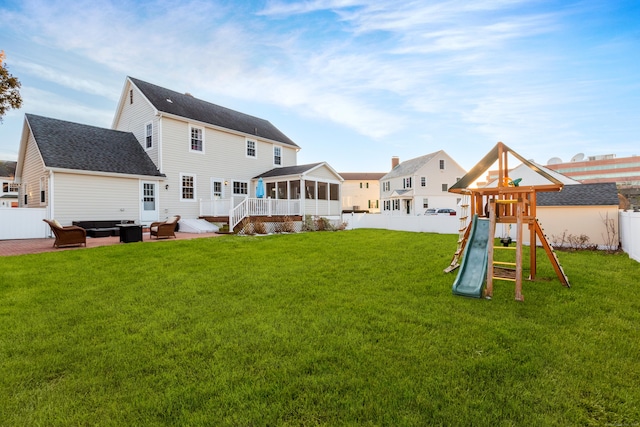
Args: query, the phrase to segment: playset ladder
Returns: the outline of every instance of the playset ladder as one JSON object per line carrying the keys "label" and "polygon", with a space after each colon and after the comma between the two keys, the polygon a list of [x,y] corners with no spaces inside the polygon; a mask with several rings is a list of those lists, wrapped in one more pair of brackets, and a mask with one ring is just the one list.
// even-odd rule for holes
{"label": "playset ladder", "polygon": [[[522,288],[522,242],[523,210],[523,204],[522,200],[508,199],[510,200],[495,200],[494,203],[489,203],[489,215],[490,219],[489,232],[490,243],[487,249],[488,264],[486,280],[485,297],[490,298],[493,296],[493,280],[503,280],[515,282],[515,299],[519,301],[523,301]],[[497,219],[496,210],[496,204],[516,204],[516,218],[517,234],[515,247],[509,247],[495,246],[495,232]],[[495,250],[515,250],[515,262],[494,261],[494,255]],[[514,267],[510,270],[515,273],[514,277],[498,274],[496,267],[500,268],[500,266],[505,266]]]}
{"label": "playset ladder", "polygon": [[449,266],[443,270],[447,274],[460,266],[459,262],[463,252],[469,236],[471,223],[468,221],[469,217],[469,211],[470,195],[463,195],[460,206],[461,208],[460,213],[459,235],[457,243],[457,248],[451,261]]}

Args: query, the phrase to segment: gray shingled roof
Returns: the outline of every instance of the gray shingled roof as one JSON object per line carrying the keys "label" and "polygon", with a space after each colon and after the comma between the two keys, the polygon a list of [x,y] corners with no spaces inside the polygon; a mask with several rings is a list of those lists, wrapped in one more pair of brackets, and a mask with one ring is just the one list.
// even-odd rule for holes
{"label": "gray shingled roof", "polygon": [[149,176],[163,177],[137,140],[132,133],[113,130],[44,117],[26,113],[26,118],[46,167],[66,169]]}
{"label": "gray shingled roof", "polygon": [[322,162],[317,163],[302,165],[292,166],[277,168],[272,169],[266,172],[254,177],[253,179],[263,178],[267,178],[283,176],[297,175],[301,175],[318,166],[322,164]]}
{"label": "gray shingled roof", "polygon": [[380,179],[388,179],[396,177],[413,175],[416,172],[443,150],[412,159],[403,162],[394,168]]}
{"label": "gray shingled roof", "polygon": [[619,204],[618,191],[615,183],[594,183],[592,184],[585,184],[567,185],[559,192],[538,192],[536,198],[538,206],[594,206],[603,205],[610,206]]}
{"label": "gray shingled roof", "polygon": [[214,104],[196,98],[192,96],[177,92],[130,77],[128,77],[152,104],[159,111],[209,124],[282,143],[298,148],[300,147],[268,121],[260,118],[242,113]]}
{"label": "gray shingled roof", "polygon": [[374,180],[376,181],[381,179],[386,173],[384,172],[344,172],[339,174],[345,180],[364,180],[362,181],[370,180]]}
{"label": "gray shingled roof", "polygon": [[0,177],[11,177],[15,175],[15,173],[17,162],[15,161],[4,161],[0,160]]}

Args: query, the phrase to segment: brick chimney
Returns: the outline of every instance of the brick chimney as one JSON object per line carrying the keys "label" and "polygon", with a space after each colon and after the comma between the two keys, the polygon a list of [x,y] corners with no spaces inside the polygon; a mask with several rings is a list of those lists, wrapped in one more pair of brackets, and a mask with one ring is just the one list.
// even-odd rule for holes
{"label": "brick chimney", "polygon": [[397,156],[393,156],[391,159],[391,163],[392,169],[393,169],[399,165],[400,161],[399,157]]}

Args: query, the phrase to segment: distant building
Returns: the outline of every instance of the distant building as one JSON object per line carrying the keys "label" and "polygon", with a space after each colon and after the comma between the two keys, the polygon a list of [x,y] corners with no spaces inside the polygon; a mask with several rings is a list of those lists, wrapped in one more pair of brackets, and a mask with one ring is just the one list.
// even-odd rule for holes
{"label": "distant building", "polygon": [[557,158],[551,158],[546,167],[583,183],[616,183],[619,193],[628,199],[632,206],[636,207],[640,206],[640,156],[624,157],[617,158],[614,154],[584,157],[581,153],[573,157],[572,162],[563,162]]}
{"label": "distant building", "polygon": [[[582,154],[578,154],[569,162],[564,162],[558,157],[551,158],[544,167],[549,171],[554,171],[583,184],[602,183],[615,183],[620,195],[624,196],[630,206],[625,206],[621,201],[621,208],[627,208],[640,207],[640,156],[616,158],[615,154],[611,154],[586,157]],[[489,171],[486,177],[487,182],[491,182],[497,178],[498,171]],[[511,178],[517,178],[517,167],[509,172]]]}
{"label": "distant building", "polygon": [[380,185],[379,181],[385,174],[385,172],[346,172],[340,174],[344,180],[342,187],[342,208],[343,212],[350,212],[367,211],[370,213],[380,213]]}
{"label": "distant building", "polygon": [[4,161],[0,160],[0,180],[1,188],[0,197],[0,208],[14,207],[18,207],[18,200],[19,186],[14,180],[17,161]]}

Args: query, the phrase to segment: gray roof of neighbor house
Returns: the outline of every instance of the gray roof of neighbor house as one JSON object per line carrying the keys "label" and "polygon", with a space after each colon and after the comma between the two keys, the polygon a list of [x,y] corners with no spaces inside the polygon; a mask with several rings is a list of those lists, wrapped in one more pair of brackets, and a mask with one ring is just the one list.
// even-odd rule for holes
{"label": "gray roof of neighbor house", "polygon": [[376,181],[381,179],[386,173],[384,172],[344,172],[339,174],[345,180],[349,180]]}
{"label": "gray roof of neighbor house", "polygon": [[595,183],[593,184],[586,184],[566,185],[560,192],[541,192],[537,193],[536,200],[538,206],[596,206],[601,205],[606,206],[619,205],[618,191],[615,183]]}
{"label": "gray roof of neighbor house", "polygon": [[300,147],[268,121],[260,118],[242,113],[198,99],[190,95],[177,92],[134,78],[128,77],[133,83],[155,107],[159,111],[228,129],[285,144],[298,148]]}
{"label": "gray roof of neighbor house", "polygon": [[15,173],[17,162],[15,161],[6,161],[0,160],[0,177],[12,177],[16,174]]}
{"label": "gray roof of neighbor house", "polygon": [[163,177],[147,154],[132,133],[113,130],[44,117],[26,113],[26,118],[46,167],[53,168],[148,176]]}
{"label": "gray roof of neighbor house", "polygon": [[322,164],[322,161],[317,163],[276,168],[275,168],[254,177],[253,179],[264,178],[276,177],[280,176],[301,175],[318,166]]}
{"label": "gray roof of neighbor house", "polygon": [[404,161],[394,168],[389,172],[379,179],[388,179],[403,176],[413,175],[416,172],[438,154],[442,152],[442,150],[436,152],[422,156],[412,159]]}

